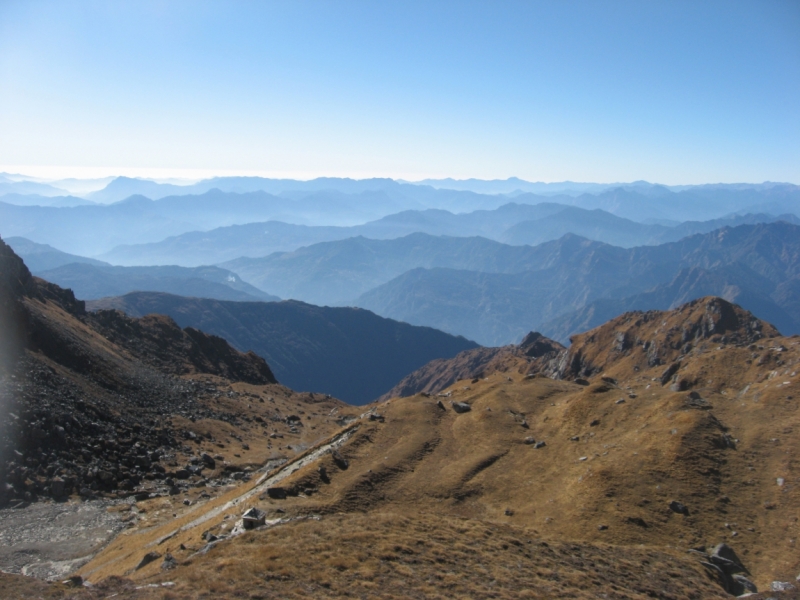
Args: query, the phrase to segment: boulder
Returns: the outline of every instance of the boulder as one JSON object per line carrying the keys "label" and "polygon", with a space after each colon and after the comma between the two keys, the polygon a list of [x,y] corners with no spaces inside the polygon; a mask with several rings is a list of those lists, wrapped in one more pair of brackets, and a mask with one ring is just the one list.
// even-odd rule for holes
{"label": "boulder", "polygon": [[678,501],[674,500],[670,502],[669,507],[673,512],[687,516],[689,515],[689,510],[687,506]]}
{"label": "boulder", "polygon": [[720,543],[711,551],[710,560],[731,574],[742,572],[750,575],[749,571],[745,567],[733,549],[725,543]]}
{"label": "boulder", "polygon": [[660,382],[662,386],[666,385],[672,378],[679,369],[681,365],[680,361],[676,361],[669,366],[660,376]]}
{"label": "boulder", "polygon": [[333,450],[331,454],[335,464],[342,470],[346,470],[349,466],[349,461],[342,455],[336,450]]}
{"label": "boulder", "polygon": [[740,574],[736,574],[732,576],[734,584],[735,590],[736,595],[741,595],[745,593],[758,593],[757,586],[745,576]]}
{"label": "boulder", "polygon": [[629,516],[625,518],[626,522],[630,524],[636,525],[643,528],[647,528],[648,524],[640,517]]}
{"label": "boulder", "polygon": [[170,570],[175,568],[179,565],[177,561],[169,552],[165,556],[163,561],[161,565],[161,570]]}
{"label": "boulder", "polygon": [[451,402],[451,405],[456,413],[462,414],[471,411],[471,406],[464,402]]}
{"label": "boulder", "polygon": [[274,499],[285,499],[287,496],[287,492],[285,488],[279,487],[271,487],[273,488],[268,488],[266,492],[268,497]]}
{"label": "boulder", "polygon": [[135,568],[135,570],[138,570],[158,559],[161,558],[161,554],[155,551],[151,551],[146,554]]}
{"label": "boulder", "polygon": [[201,454],[201,460],[206,467],[210,469],[215,469],[216,465],[216,460],[206,453]]}
{"label": "boulder", "polygon": [[771,591],[790,591],[796,589],[796,586],[789,582],[773,581],[771,584]]}
{"label": "boulder", "polygon": [[61,498],[65,496],[66,488],[65,481],[59,477],[54,477],[50,482],[50,491],[52,496],[57,499]]}

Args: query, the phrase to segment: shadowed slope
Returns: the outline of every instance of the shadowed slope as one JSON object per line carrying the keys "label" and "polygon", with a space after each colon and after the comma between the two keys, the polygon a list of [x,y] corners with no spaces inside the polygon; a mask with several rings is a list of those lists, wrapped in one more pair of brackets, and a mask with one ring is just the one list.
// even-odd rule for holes
{"label": "shadowed slope", "polygon": [[355,404],[363,404],[374,400],[405,375],[433,359],[453,356],[463,350],[476,347],[474,342],[426,327],[417,327],[381,317],[363,309],[322,307],[291,301],[273,303],[251,302],[230,302],[182,297],[153,293],[133,293],[119,298],[110,298],[88,304],[92,308],[117,308],[131,315],[140,316],[150,313],[168,314],[183,326],[190,326],[219,335],[239,349],[252,349],[269,362],[279,380],[294,389],[310,390],[330,394]]}

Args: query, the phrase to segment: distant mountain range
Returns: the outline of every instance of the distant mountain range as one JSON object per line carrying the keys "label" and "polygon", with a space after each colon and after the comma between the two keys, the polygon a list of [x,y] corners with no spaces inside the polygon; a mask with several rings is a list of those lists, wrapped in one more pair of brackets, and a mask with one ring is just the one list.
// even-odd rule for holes
{"label": "distant mountain range", "polygon": [[31,181],[22,181],[14,180],[0,173],[0,196],[7,194],[18,194],[22,195],[35,194],[43,197],[54,196],[58,196],[67,194],[66,190],[52,186],[48,184]]}
{"label": "distant mountain range", "polygon": [[[227,226],[278,220],[290,224],[346,227],[364,224],[406,211],[441,210],[460,213],[495,210],[512,200],[521,206],[553,203],[590,211],[599,209],[628,221],[619,223],[604,215],[602,226],[591,228],[591,216],[577,213],[565,221],[538,224],[553,228],[552,237],[565,228],[583,235],[596,235],[601,241],[613,236],[622,243],[637,245],[660,235],[655,225],[674,225],[686,221],[709,221],[733,214],[764,213],[772,215],[797,214],[800,203],[800,187],[787,184],[748,186],[696,186],[674,191],[662,186],[643,184],[575,195],[562,194],[549,196],[526,192],[510,195],[477,193],[473,191],[443,189],[382,179],[367,180],[319,179],[307,182],[253,178],[218,178],[186,187],[118,177],[102,190],[86,195],[90,201],[117,201],[112,204],[67,206],[68,198],[59,200],[60,206],[42,206],[41,198],[23,200],[17,195],[5,202],[0,194],[0,218],[5,236],[21,236],[77,254],[96,256],[121,245],[156,243],[173,236]],[[385,230],[382,238],[421,230],[412,226],[411,220],[437,221],[436,214],[401,216],[376,228]],[[545,207],[537,213],[510,223],[497,220],[484,234],[499,240],[506,230],[526,220],[539,221],[549,209]],[[542,241],[542,236],[521,225],[508,240],[517,243]],[[327,233],[314,231],[311,240],[295,240],[302,245],[318,240]],[[331,233],[336,236],[374,235],[365,231]],[[124,264],[138,263],[129,253]],[[480,219],[480,213],[472,218],[472,229]],[[244,248],[241,255],[254,256],[251,250]],[[470,218],[464,218],[463,225],[470,227]],[[459,228],[458,219],[448,225]],[[455,235],[470,235],[461,230]],[[501,216],[510,217],[513,210]],[[36,206],[20,206],[32,202]]]}
{"label": "distant mountain range", "polygon": [[376,240],[359,237],[317,244],[288,253],[277,253],[261,258],[242,258],[219,265],[240,274],[246,280],[260,288],[285,298],[293,298],[317,304],[340,304],[352,301],[360,295],[412,269],[440,267],[488,272],[515,273],[529,269],[531,264],[538,264],[545,250],[528,246],[510,246],[480,237],[449,237],[415,233],[398,239]]}
{"label": "distant mountain range", "polygon": [[220,263],[242,257],[256,258],[283,251],[290,252],[304,246],[361,236],[372,239],[392,239],[415,233],[461,237],[480,236],[514,245],[534,245],[559,238],[568,233],[624,247],[655,244],[674,241],[695,233],[704,233],[721,227],[783,220],[800,224],[800,218],[793,215],[745,214],[707,221],[691,221],[669,226],[634,222],[599,209],[588,210],[549,202],[534,205],[509,203],[492,210],[481,210],[458,214],[438,209],[402,211],[359,226],[345,227],[299,225],[275,221],[217,228],[210,231],[186,233],[153,243],[119,246],[99,257],[115,264],[179,264],[185,266]]}
{"label": "distant mountain range", "polygon": [[212,266],[190,268],[174,266],[127,267],[94,265],[83,263],[72,263],[49,270],[33,271],[35,275],[66,288],[72,289],[76,296],[84,301],[122,295],[135,291],[147,291],[162,292],[191,297],[238,301],[279,301],[278,297],[270,295],[241,280],[236,274],[228,270]]}
{"label": "distant mountain range", "polygon": [[8,193],[0,195],[0,201],[8,204],[20,206],[43,206],[60,208],[78,206],[90,206],[96,203],[79,197],[66,195],[48,196],[37,194]]}
{"label": "distant mountain range", "polygon": [[732,300],[777,326],[786,336],[800,331],[800,227],[782,222],[722,229],[667,244],[624,249],[567,235],[559,240],[531,248],[529,254],[513,256],[514,247],[496,248],[496,254],[507,257],[500,268],[421,268],[407,271],[398,277],[363,294],[355,304],[385,316],[464,335],[485,345],[501,345],[518,340],[532,328],[565,343],[570,334],[593,327],[627,310],[677,306],[683,302],[713,293]]}
{"label": "distant mountain range", "polygon": [[212,266],[191,268],[173,266],[151,267],[120,267],[92,259],[62,252],[48,245],[34,243],[24,238],[14,237],[5,241],[26,263],[34,274],[60,286],[72,289],[78,298],[85,300],[122,295],[132,291],[156,291],[195,297],[242,301],[278,301],[278,297],[272,296],[241,280],[238,275],[222,268]]}
{"label": "distant mountain range", "polygon": [[[182,297],[165,294],[143,292],[86,303],[89,310],[116,308],[134,317],[153,313],[170,315],[181,327],[194,327],[224,338],[237,349],[252,350],[267,361],[278,380],[296,390],[328,393],[355,405],[368,403],[387,391],[408,373],[437,358],[450,358],[462,351],[477,347],[474,342],[426,327],[419,327],[383,318],[363,309],[318,307],[295,301],[273,302],[230,302]],[[358,365],[358,373],[354,376],[353,365]]]}
{"label": "distant mountain range", "polygon": [[40,244],[22,237],[9,237],[4,240],[13,250],[16,254],[24,260],[26,265],[31,271],[36,272],[54,269],[66,264],[79,263],[101,266],[111,266],[105,262],[64,252],[46,244]]}

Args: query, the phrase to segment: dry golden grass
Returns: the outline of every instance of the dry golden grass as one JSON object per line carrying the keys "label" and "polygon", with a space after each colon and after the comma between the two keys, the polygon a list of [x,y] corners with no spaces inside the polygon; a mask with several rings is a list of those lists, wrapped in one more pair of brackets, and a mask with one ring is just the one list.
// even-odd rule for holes
{"label": "dry golden grass", "polygon": [[[279,484],[291,493],[286,500],[255,497],[158,545],[153,543],[163,535],[248,490],[248,483],[155,528],[128,531],[80,571],[94,582],[113,575],[129,577],[139,584],[174,579],[175,587],[146,592],[171,598],[278,597],[450,598],[455,597],[533,598],[692,598],[724,597],[685,550],[699,545],[732,544],[762,590],[773,580],[793,580],[800,568],[795,542],[798,538],[800,397],[797,389],[800,366],[800,338],[773,337],[751,346],[732,346],[715,336],[694,343],[679,373],[708,404],[703,408],[691,407],[687,391],[675,392],[658,381],[665,365],[650,367],[640,348],[612,351],[621,321],[591,335],[599,346],[586,355],[605,366],[585,386],[539,377],[527,378],[514,368],[474,383],[463,381],[452,385],[441,409],[435,396],[394,399],[374,407],[386,421],[362,420],[340,451],[350,465],[341,469],[329,454],[293,473]],[[204,530],[223,534],[250,505],[294,521],[225,541],[198,557]],[[182,566],[162,574],[157,561],[137,572],[131,569],[151,549],[172,553]],[[450,407],[451,399],[470,403],[472,411],[458,415]],[[669,510],[672,499],[689,506],[688,516]],[[641,327],[634,334],[643,339],[661,334]],[[260,459],[267,456],[268,445],[250,449]],[[530,436],[547,444],[538,450],[524,440]],[[294,399],[288,394],[279,400],[288,412]],[[255,437],[262,433],[254,425],[245,434]],[[670,336],[681,331],[669,325]]]}
{"label": "dry golden grass", "polygon": [[177,584],[167,591],[153,590],[152,594],[175,599],[226,598],[369,598],[392,599],[415,598],[527,598],[708,599],[727,597],[703,573],[701,567],[691,558],[649,548],[616,548],[611,546],[545,542],[532,536],[531,531],[518,527],[424,513],[413,517],[378,510],[369,514],[330,515],[319,520],[301,520],[274,529],[246,534],[234,542],[224,542],[204,556],[194,558],[176,572],[158,575],[153,581],[169,579]]}

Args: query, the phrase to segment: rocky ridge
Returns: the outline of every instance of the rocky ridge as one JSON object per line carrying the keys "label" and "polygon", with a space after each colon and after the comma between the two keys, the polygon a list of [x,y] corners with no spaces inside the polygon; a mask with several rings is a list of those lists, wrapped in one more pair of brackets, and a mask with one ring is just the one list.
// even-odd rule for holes
{"label": "rocky ridge", "polygon": [[529,332],[520,344],[494,348],[479,348],[463,351],[451,359],[437,359],[410,373],[377,401],[383,401],[396,397],[408,397],[419,393],[436,394],[459,380],[482,379],[494,373],[504,373],[509,371],[536,372],[545,370],[565,349],[561,344],[544,336],[537,332]]}

